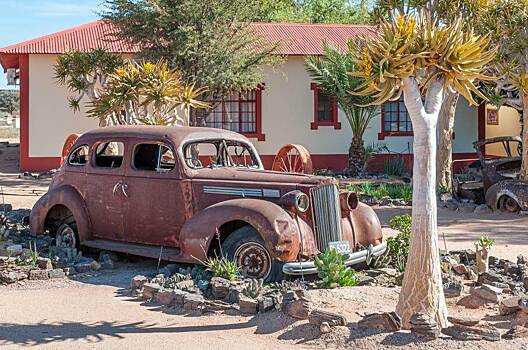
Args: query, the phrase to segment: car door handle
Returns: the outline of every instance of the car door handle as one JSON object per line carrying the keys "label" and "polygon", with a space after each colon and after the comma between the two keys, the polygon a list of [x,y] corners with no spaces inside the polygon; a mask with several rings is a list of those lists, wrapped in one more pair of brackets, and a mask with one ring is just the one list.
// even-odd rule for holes
{"label": "car door handle", "polygon": [[120,185],[122,191],[124,195],[124,196],[128,198],[128,193],[127,195],[126,189],[128,188],[127,184],[123,183],[121,183],[121,187]]}
{"label": "car door handle", "polygon": [[123,185],[121,181],[120,181],[118,182],[117,182],[113,188],[113,194],[114,196],[116,192],[119,187],[123,187],[121,186]]}

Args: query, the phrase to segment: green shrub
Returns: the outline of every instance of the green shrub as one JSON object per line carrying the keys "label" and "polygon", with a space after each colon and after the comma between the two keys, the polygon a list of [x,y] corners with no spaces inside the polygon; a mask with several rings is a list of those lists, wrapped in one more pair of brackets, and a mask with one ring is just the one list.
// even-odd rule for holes
{"label": "green shrub", "polygon": [[412,217],[408,214],[393,217],[390,221],[390,227],[398,232],[397,236],[387,238],[387,252],[388,260],[387,264],[395,268],[402,273],[405,269],[409,250],[409,246],[410,238]]}
{"label": "green shrub", "polygon": [[388,197],[392,199],[402,199],[408,201],[412,200],[412,187],[407,184],[380,184],[364,183],[362,184],[350,185],[347,190],[353,192],[364,195],[370,196],[378,200],[385,197]]}
{"label": "green shrub", "polygon": [[235,279],[238,273],[238,269],[235,262],[225,258],[220,259],[216,258],[209,258],[205,263],[205,265],[210,272],[212,273],[213,277],[219,277],[224,278],[231,281]]}
{"label": "green shrub", "polygon": [[475,242],[475,244],[483,248],[487,249],[491,247],[493,245],[494,241],[494,240],[486,236],[481,236],[477,242]]}
{"label": "green shrub", "polygon": [[315,265],[317,269],[318,275],[321,280],[321,286],[324,288],[335,288],[341,286],[356,286],[358,282],[358,277],[355,271],[345,265],[345,261],[350,257],[346,254],[343,255],[337,252],[337,250],[332,248],[321,254],[315,258]]}

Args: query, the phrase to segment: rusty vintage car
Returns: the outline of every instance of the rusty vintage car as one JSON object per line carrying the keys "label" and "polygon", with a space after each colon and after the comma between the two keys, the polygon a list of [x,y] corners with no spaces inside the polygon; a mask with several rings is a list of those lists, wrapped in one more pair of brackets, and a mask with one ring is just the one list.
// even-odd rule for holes
{"label": "rusty vintage car", "polygon": [[386,249],[379,220],[371,208],[359,202],[355,193],[340,193],[335,178],[264,170],[261,159],[250,141],[242,135],[225,130],[208,128],[147,126],[122,126],[101,128],[81,135],[73,144],[61,168],[56,172],[48,191],[33,207],[30,218],[31,232],[37,234],[49,233],[59,235],[62,241],[76,247],[83,246],[122,252],[177,262],[192,263],[202,262],[209,256],[221,253],[235,261],[244,276],[278,281],[285,274],[308,274],[317,272],[312,258],[331,247],[350,254],[347,264],[352,265],[382,254]]}
{"label": "rusty vintage car", "polygon": [[519,175],[521,167],[522,139],[518,136],[503,136],[483,140],[473,143],[479,158],[481,167],[482,179],[482,185],[485,196],[486,204],[493,209],[498,210],[512,212],[517,212],[520,210],[528,210],[528,182],[519,180]]}

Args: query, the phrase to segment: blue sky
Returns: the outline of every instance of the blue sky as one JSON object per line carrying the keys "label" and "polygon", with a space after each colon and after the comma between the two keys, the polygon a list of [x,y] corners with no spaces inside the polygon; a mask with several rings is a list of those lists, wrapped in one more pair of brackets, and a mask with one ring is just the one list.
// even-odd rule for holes
{"label": "blue sky", "polygon": [[[9,45],[66,29],[98,19],[96,12],[102,9],[102,4],[105,0],[0,0],[0,47],[4,47]],[[6,77],[0,69],[0,89],[6,89]]]}

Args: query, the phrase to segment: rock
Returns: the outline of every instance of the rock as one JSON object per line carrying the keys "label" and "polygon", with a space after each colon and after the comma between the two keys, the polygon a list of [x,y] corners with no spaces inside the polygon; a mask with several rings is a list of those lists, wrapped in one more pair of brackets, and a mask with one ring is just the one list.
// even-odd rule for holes
{"label": "rock", "polygon": [[326,322],[323,322],[319,327],[320,333],[322,334],[326,334],[331,332],[332,330],[331,326]]}
{"label": "rock", "polygon": [[99,255],[99,262],[102,264],[106,262],[110,262],[111,261],[113,265],[113,263],[118,261],[118,257],[116,253],[107,251],[101,251]]}
{"label": "rock", "polygon": [[459,297],[461,294],[463,290],[463,286],[461,283],[457,283],[453,281],[449,281],[449,282],[443,284],[444,294],[446,298],[452,298]]}
{"label": "rock", "polygon": [[519,302],[522,298],[518,296],[512,296],[514,297],[510,297],[503,300],[499,303],[499,311],[500,315],[507,315],[515,313],[520,310]]}
{"label": "rock", "polygon": [[476,273],[471,269],[468,269],[468,273],[466,275],[466,279],[472,281],[476,281],[478,277]]}
{"label": "rock", "polygon": [[29,272],[29,279],[32,280],[48,280],[49,278],[49,270],[45,270],[35,269]]}
{"label": "rock", "polygon": [[137,275],[133,277],[131,281],[131,288],[134,289],[139,290],[137,289],[142,289],[144,284],[148,282],[148,278],[142,275]]}
{"label": "rock", "polygon": [[478,319],[462,318],[450,316],[448,316],[448,321],[452,323],[467,326],[474,326],[478,324],[479,324],[480,320]]}
{"label": "rock", "polygon": [[524,265],[528,264],[528,258],[522,255],[518,255],[517,258],[517,264],[519,265],[524,264]]}
{"label": "rock", "polygon": [[228,296],[231,283],[229,280],[223,278],[217,277],[213,277],[210,282],[211,292],[214,298],[218,300],[223,300]]}
{"label": "rock", "polygon": [[430,340],[433,340],[438,338],[440,334],[440,329],[434,319],[426,315],[419,313],[415,313],[417,314],[412,315],[410,319],[410,326],[411,334],[415,334],[413,335]]}
{"label": "rock", "polygon": [[161,288],[162,287],[158,284],[154,283],[145,283],[143,286],[142,299],[147,299],[145,300],[153,299],[156,294]]}
{"label": "rock", "polygon": [[38,257],[37,260],[37,265],[40,269],[49,270],[53,269],[53,265],[52,264],[51,259],[42,257]]}
{"label": "rock", "polygon": [[230,303],[235,304],[239,303],[242,286],[236,285],[231,284],[229,288],[229,290],[228,294],[225,299],[226,302]]}
{"label": "rock", "polygon": [[442,333],[452,337],[456,339],[463,340],[477,340],[500,341],[501,339],[501,335],[498,329],[494,327],[490,326],[466,326],[458,324],[453,324],[455,325],[442,329]]}
{"label": "rock", "polygon": [[394,312],[390,312],[388,313],[375,313],[367,315],[362,319],[358,322],[358,326],[362,328],[372,328],[387,332],[394,332],[400,330],[402,326],[402,322],[400,317]]}
{"label": "rock", "polygon": [[222,301],[214,300],[204,300],[204,311],[213,312],[221,311],[236,310],[236,307],[228,303]]}
{"label": "rock", "polygon": [[469,269],[466,265],[462,264],[456,264],[451,266],[456,275],[465,275],[468,273]]}
{"label": "rock", "polygon": [[518,325],[514,326],[505,333],[504,332],[503,338],[506,339],[528,338],[528,328]]}
{"label": "rock", "polygon": [[0,203],[0,212],[9,212],[13,210],[12,204],[6,203]]}
{"label": "rock", "polygon": [[470,292],[471,294],[479,297],[487,301],[494,303],[499,303],[501,299],[502,292],[501,288],[494,287],[490,285],[484,284],[481,286],[472,288]]}
{"label": "rock", "polygon": [[248,297],[242,294],[240,294],[239,304],[240,310],[241,313],[246,314],[256,314],[257,312],[258,306],[258,302],[254,299]]}
{"label": "rock", "polygon": [[487,214],[492,212],[492,211],[489,206],[485,204],[481,204],[481,205],[476,206],[474,210],[474,213],[479,214]]}
{"label": "rock", "polygon": [[175,296],[173,291],[168,290],[164,289],[160,289],[154,296],[154,300],[159,303],[163,305],[170,305],[174,303]]}
{"label": "rock", "polygon": [[481,307],[485,305],[487,302],[486,300],[479,297],[480,296],[472,295],[467,295],[457,301],[457,305],[459,305],[463,306],[467,308],[476,309]]}
{"label": "rock", "polygon": [[257,299],[258,301],[258,311],[261,312],[265,312],[269,311],[273,309],[275,304],[273,298],[272,298],[268,296],[264,296],[266,297],[261,297]]}
{"label": "rock", "polygon": [[321,326],[322,324],[326,324],[330,326],[346,326],[348,322],[345,317],[339,314],[334,313],[317,309],[315,309],[310,312],[308,319],[310,324]]}
{"label": "rock", "polygon": [[376,283],[376,279],[374,277],[362,275],[359,275],[358,284],[356,285],[361,286],[366,286],[373,285]]}
{"label": "rock", "polygon": [[[307,298],[303,297],[302,298],[288,302],[284,306],[283,304],[283,308],[288,315],[296,319],[302,319],[300,320],[308,319],[309,315],[312,310],[312,306],[310,301]],[[260,307],[259,310],[260,312]]]}
{"label": "rock", "polygon": [[173,292],[174,298],[174,303],[176,306],[183,307],[185,298],[185,296],[190,293],[177,289],[176,288]]}
{"label": "rock", "polygon": [[74,267],[77,273],[84,273],[89,272],[93,269],[92,268],[90,263],[77,263],[79,264],[75,264]]}
{"label": "rock", "polygon": [[1,283],[10,284],[27,279],[28,278],[28,274],[23,272],[16,271],[12,271],[6,272],[8,271],[2,271],[4,272],[0,272],[0,281]]}
{"label": "rock", "polygon": [[14,244],[10,245],[5,248],[7,252],[8,256],[14,257],[17,256],[21,255],[23,253],[23,249],[22,245],[18,244]]}
{"label": "rock", "polygon": [[523,280],[523,284],[524,288],[528,291],[528,276],[524,276]]}
{"label": "rock", "polygon": [[504,283],[504,278],[500,275],[494,272],[483,272],[478,275],[477,283],[482,284],[492,284],[495,282]]}
{"label": "rock", "polygon": [[61,268],[56,268],[58,269],[54,269],[48,270],[48,275],[50,279],[57,279],[64,278],[67,276]]}
{"label": "rock", "polygon": [[445,202],[445,208],[446,206],[449,210],[453,210],[454,211],[458,209],[460,205],[460,204],[457,200],[453,199],[450,199]]}
{"label": "rock", "polygon": [[64,272],[65,276],[67,276],[74,275],[76,272],[74,268],[70,267],[66,267],[61,270]]}
{"label": "rock", "polygon": [[202,295],[196,294],[187,293],[184,297],[184,301],[183,306],[185,310],[197,310],[202,309],[205,301]]}
{"label": "rock", "polygon": [[461,203],[458,209],[463,212],[466,213],[470,213],[474,212],[476,207],[477,207],[476,204],[472,203]]}
{"label": "rock", "polygon": [[528,314],[528,299],[526,298],[522,298],[518,301],[518,305],[522,313]]}
{"label": "rock", "polygon": [[94,271],[99,271],[97,270],[101,269],[101,265],[96,261],[95,260],[90,263],[90,269]]}
{"label": "rock", "polygon": [[186,291],[194,291],[195,287],[194,282],[191,278],[190,280],[185,280],[178,282],[175,284],[175,288],[178,289]]}

